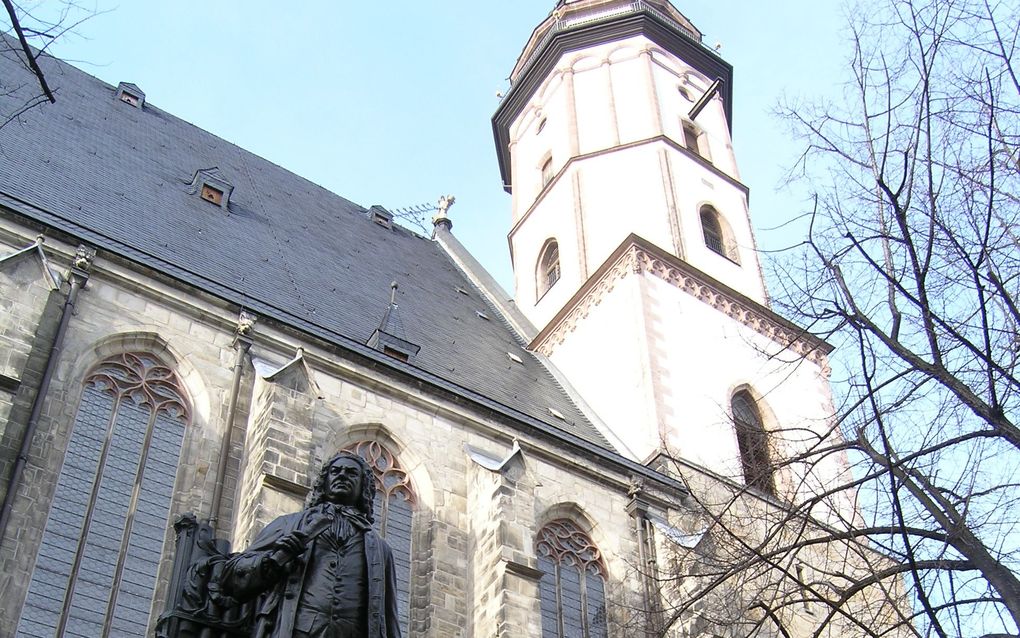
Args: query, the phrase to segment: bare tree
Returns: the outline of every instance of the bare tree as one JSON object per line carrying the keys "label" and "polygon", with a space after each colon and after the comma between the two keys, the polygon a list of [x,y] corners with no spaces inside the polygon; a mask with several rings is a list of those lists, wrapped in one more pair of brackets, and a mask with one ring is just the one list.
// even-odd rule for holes
{"label": "bare tree", "polygon": [[30,2],[17,2],[13,0],[3,0],[4,12],[0,16],[0,30],[4,34],[0,39],[0,55],[13,57],[25,66],[35,80],[34,86],[26,86],[22,81],[0,78],[0,97],[18,96],[17,106],[8,112],[0,113],[0,128],[13,121],[29,110],[47,102],[52,103],[56,101],[55,90],[51,88],[39,63],[39,58],[44,55],[49,46],[96,13],[70,0],[62,0],[58,3]]}
{"label": "bare tree", "polygon": [[[779,485],[774,495],[696,484],[691,487],[699,502],[687,520],[703,520],[696,543],[665,543],[658,571],[666,599],[674,602],[655,632],[664,635],[699,622],[738,635],[1016,635],[1020,626],[1020,430],[1017,426],[1020,346],[1020,89],[1015,55],[1020,33],[1020,9],[1016,0],[873,0],[851,17],[853,53],[844,104],[785,105],[781,112],[807,147],[793,177],[814,193],[806,239],[776,264],[776,307],[837,347],[832,359],[837,408],[831,424],[785,424],[769,433],[772,461]],[[698,472],[678,464],[677,471],[690,478]],[[845,466],[833,474],[833,458]]]}

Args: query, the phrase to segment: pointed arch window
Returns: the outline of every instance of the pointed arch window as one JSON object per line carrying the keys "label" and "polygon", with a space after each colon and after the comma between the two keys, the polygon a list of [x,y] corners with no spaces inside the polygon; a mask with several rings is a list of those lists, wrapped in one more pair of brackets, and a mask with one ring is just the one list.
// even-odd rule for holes
{"label": "pointed arch window", "polygon": [[587,534],[575,523],[568,519],[558,519],[545,524],[538,533],[536,543],[539,569],[544,573],[539,582],[542,634],[543,638],[607,638],[605,587],[607,572],[599,550]]}
{"label": "pointed arch window", "polygon": [[551,287],[557,283],[560,278],[560,259],[558,245],[556,239],[548,239],[540,254],[537,271],[537,293],[536,297],[540,299]]}
{"label": "pointed arch window", "polygon": [[711,206],[706,205],[701,208],[700,214],[705,244],[712,251],[723,256],[728,257],[725,245],[725,240],[718,212]]}
{"label": "pointed arch window", "polygon": [[756,402],[747,390],[742,390],[735,393],[731,400],[732,413],[745,482],[749,486],[771,495],[775,494],[774,480],[768,445],[768,437]]}
{"label": "pointed arch window", "polygon": [[396,574],[398,607],[403,635],[408,635],[411,569],[413,516],[418,502],[409,476],[389,450],[376,441],[361,441],[348,446],[345,450],[360,455],[373,470],[377,485],[375,505],[376,528],[392,550]]}
{"label": "pointed arch window", "polygon": [[17,636],[64,635],[65,628],[89,636],[143,636],[147,626],[185,429],[189,422],[190,406],[177,374],[148,353],[133,353],[114,356],[102,362],[87,375],[34,568]]}

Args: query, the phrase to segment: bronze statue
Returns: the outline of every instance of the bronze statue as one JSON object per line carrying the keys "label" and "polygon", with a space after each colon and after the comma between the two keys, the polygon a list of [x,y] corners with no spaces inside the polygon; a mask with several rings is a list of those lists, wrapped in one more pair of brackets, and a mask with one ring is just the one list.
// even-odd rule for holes
{"label": "bronze statue", "polygon": [[308,506],[304,511],[279,517],[265,528],[246,551],[228,557],[215,577],[218,594],[238,602],[255,601],[251,638],[400,638],[394,566],[390,548],[372,528],[375,480],[366,462],[354,453],[342,452],[326,463],[315,482]]}

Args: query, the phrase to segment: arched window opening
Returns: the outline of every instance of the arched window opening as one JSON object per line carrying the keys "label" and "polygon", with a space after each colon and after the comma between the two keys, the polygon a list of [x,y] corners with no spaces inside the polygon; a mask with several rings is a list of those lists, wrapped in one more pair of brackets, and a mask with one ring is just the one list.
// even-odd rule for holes
{"label": "arched window opening", "polygon": [[410,596],[412,520],[417,501],[409,476],[390,451],[376,441],[361,441],[346,447],[346,451],[356,453],[368,462],[374,473],[378,489],[374,506],[376,523],[376,528],[392,550],[397,583],[398,608],[402,633],[408,635]]}
{"label": "arched window opening", "polygon": [[79,406],[58,480],[18,629],[18,636],[59,635],[71,628],[81,636],[143,636],[146,630],[185,429],[189,421],[190,407],[177,374],[150,354],[127,353],[106,359],[86,376]]}
{"label": "arched window opening", "polygon": [[725,257],[729,257],[726,250],[725,239],[720,221],[718,212],[712,207],[706,205],[701,208],[700,214],[705,244],[711,250]]}
{"label": "arched window opening", "polygon": [[560,277],[560,264],[558,244],[553,238],[547,241],[540,254],[537,272],[537,298],[541,298],[553,285],[557,283]]}
{"label": "arched window opening", "polygon": [[552,158],[550,154],[543,162],[541,166],[541,178],[543,187],[547,185],[553,178],[553,169]]}
{"label": "arched window opening", "polygon": [[685,147],[692,152],[700,156],[702,155],[699,143],[699,132],[693,123],[685,121],[682,125],[683,130]]}
{"label": "arched window opening", "polygon": [[571,638],[578,636],[589,638],[607,638],[607,622],[605,596],[605,584],[607,573],[600,552],[588,535],[569,519],[557,519],[546,524],[537,534],[536,547],[539,568],[543,573],[540,582],[540,601],[542,632],[543,638]]}
{"label": "arched window opening", "polygon": [[760,413],[754,400],[748,391],[742,390],[734,394],[731,400],[732,413],[745,482],[749,486],[771,495],[775,494],[774,480],[768,447],[768,439]]}

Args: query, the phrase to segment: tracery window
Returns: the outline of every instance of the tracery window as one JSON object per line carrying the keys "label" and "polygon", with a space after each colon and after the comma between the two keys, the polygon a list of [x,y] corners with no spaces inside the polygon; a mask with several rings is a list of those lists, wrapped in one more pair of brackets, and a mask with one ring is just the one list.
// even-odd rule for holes
{"label": "tracery window", "polygon": [[189,404],[177,374],[148,353],[126,353],[106,359],[86,376],[79,406],[58,480],[17,633],[21,636],[63,636],[65,631],[82,636],[145,636],[184,433],[189,421]]}
{"label": "tracery window", "polygon": [[570,519],[556,519],[542,527],[536,538],[536,550],[539,568],[543,573],[539,584],[542,631],[543,638],[605,638],[607,634],[605,588],[607,573],[600,552],[588,535]]}
{"label": "tracery window", "polygon": [[768,439],[759,410],[754,399],[747,390],[740,390],[734,394],[731,400],[731,407],[744,476],[746,484],[769,494],[775,494],[774,480],[768,447]]}
{"label": "tracery window", "polygon": [[417,501],[409,476],[390,451],[376,441],[362,441],[348,446],[346,450],[357,454],[367,461],[375,476],[377,487],[375,506],[376,528],[385,539],[392,550],[397,583],[398,605],[402,634],[408,635],[409,604],[411,561],[412,520]]}
{"label": "tracery window", "polygon": [[558,248],[558,244],[554,238],[547,241],[540,254],[537,271],[537,298],[541,298],[560,278],[560,261]]}

